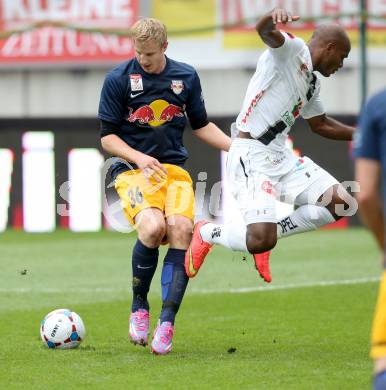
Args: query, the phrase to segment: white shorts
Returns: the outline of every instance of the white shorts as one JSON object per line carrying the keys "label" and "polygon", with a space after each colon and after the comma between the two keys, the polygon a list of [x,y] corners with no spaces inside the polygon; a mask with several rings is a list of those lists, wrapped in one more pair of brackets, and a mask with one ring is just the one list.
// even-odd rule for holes
{"label": "white shorts", "polygon": [[268,148],[256,140],[236,138],[232,143],[227,162],[227,175],[231,192],[235,199],[247,225],[252,223],[267,222],[276,223],[276,200],[294,205],[316,204],[321,195],[338,182],[335,178],[307,157],[296,157],[290,149],[285,148],[281,151],[275,151]]}

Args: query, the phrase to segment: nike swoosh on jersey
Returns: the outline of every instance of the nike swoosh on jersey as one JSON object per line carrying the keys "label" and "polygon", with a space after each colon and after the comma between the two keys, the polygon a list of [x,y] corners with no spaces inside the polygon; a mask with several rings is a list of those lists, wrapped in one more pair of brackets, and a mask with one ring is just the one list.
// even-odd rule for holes
{"label": "nike swoosh on jersey", "polygon": [[144,91],[134,94],[132,92],[130,95],[131,98],[134,98],[144,93]]}

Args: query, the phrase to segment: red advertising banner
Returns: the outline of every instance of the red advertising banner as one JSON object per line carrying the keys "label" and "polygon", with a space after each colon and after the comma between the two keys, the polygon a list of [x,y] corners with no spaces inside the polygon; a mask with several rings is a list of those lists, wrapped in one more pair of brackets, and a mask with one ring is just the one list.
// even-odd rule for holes
{"label": "red advertising banner", "polygon": [[[0,0],[0,36],[8,35],[5,39],[0,39],[0,65],[40,63],[48,63],[57,64],[118,62],[129,58],[134,54],[131,40],[127,36],[102,33],[107,29],[123,31],[127,30],[138,19],[138,0]],[[37,23],[41,27],[36,27]]]}
{"label": "red advertising banner", "polygon": [[[263,0],[259,1],[251,0],[221,0],[221,19],[223,24],[242,24],[227,31],[224,35],[225,48],[256,47],[256,38],[255,26],[257,17],[265,14],[277,6],[283,7],[295,15],[299,15],[301,19],[285,27],[285,29],[293,32],[304,39],[308,39],[317,24],[330,21],[337,22],[348,31],[353,47],[359,46],[358,25],[360,18],[360,0]],[[367,39],[368,47],[386,48],[386,0],[367,0],[367,8],[368,18],[367,23],[368,35]],[[258,46],[263,46],[260,42]]]}
{"label": "red advertising banner", "polygon": [[[276,7],[282,7],[301,17],[299,21],[293,23],[292,28],[301,30],[314,27],[316,23],[330,20],[339,22],[346,28],[356,28],[358,24],[358,19],[360,11],[360,0],[263,0],[259,1],[251,0],[221,0],[222,20],[223,24],[230,24],[239,22],[245,20],[251,19],[249,26],[243,26],[247,29],[254,29],[256,18],[265,14]],[[369,29],[386,29],[386,0],[367,0],[367,13],[369,14],[368,25]],[[301,19],[314,18],[316,21],[309,22]]]}

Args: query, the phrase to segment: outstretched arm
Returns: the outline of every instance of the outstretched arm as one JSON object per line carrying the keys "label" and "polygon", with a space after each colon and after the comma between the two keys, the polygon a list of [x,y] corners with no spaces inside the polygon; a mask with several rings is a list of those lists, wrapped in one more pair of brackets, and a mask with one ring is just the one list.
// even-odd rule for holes
{"label": "outstretched arm", "polygon": [[209,122],[206,126],[196,130],[194,130],[193,134],[206,143],[215,148],[221,150],[228,151],[230,147],[231,143],[231,138],[228,136],[213,123]]}
{"label": "outstretched arm", "polygon": [[349,141],[352,140],[353,134],[355,129],[351,126],[346,125],[334,119],[323,114],[324,115],[317,116],[307,119],[307,121],[310,126],[312,131],[326,138],[337,140],[345,140]]}
{"label": "outstretched arm", "polygon": [[265,44],[272,48],[276,48],[282,46],[285,40],[282,34],[276,28],[276,24],[279,23],[285,24],[288,22],[296,21],[300,19],[300,16],[294,16],[289,12],[284,9],[279,8],[275,8],[270,12],[259,20],[256,25],[256,30]]}

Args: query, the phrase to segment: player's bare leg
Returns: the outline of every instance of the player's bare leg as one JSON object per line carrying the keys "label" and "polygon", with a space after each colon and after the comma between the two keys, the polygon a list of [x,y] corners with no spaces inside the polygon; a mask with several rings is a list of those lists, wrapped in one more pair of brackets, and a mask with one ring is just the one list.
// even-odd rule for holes
{"label": "player's bare leg", "polygon": [[164,215],[162,211],[156,208],[148,208],[139,212],[135,218],[135,225],[139,241],[140,240],[145,245],[151,248],[155,248],[159,246],[162,240],[166,233],[166,226],[165,219]]}
{"label": "player's bare leg", "polygon": [[262,253],[270,250],[276,245],[277,239],[277,230],[276,223],[271,223],[264,222],[260,223],[256,223],[247,225],[246,234],[246,243],[247,249],[249,253]]}

